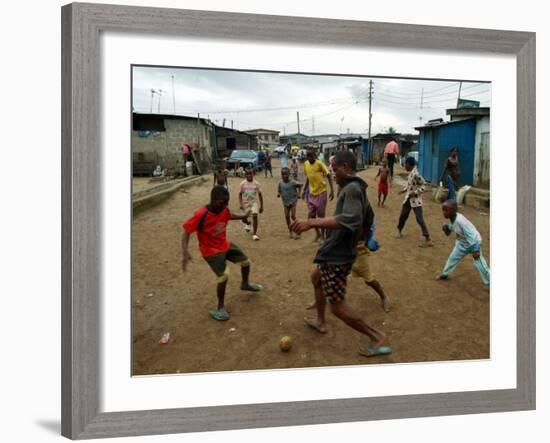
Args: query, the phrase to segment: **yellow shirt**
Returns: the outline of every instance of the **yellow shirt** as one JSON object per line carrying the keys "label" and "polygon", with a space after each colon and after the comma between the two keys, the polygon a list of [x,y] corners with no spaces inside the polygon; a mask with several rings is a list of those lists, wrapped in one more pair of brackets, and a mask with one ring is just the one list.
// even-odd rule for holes
{"label": "yellow shirt", "polygon": [[326,191],[327,187],[325,177],[329,172],[328,168],[326,167],[324,163],[317,159],[312,165],[308,160],[304,164],[304,171],[309,183],[309,193],[314,196],[318,195]]}

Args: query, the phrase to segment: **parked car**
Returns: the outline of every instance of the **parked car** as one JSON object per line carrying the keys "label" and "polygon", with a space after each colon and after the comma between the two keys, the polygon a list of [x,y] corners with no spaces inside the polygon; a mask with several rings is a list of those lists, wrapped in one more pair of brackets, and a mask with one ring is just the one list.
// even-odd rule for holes
{"label": "parked car", "polygon": [[[261,169],[259,156],[257,151],[236,149],[232,151],[230,155],[226,160],[226,166],[228,170],[235,169],[236,164],[238,163],[240,168],[241,167],[245,168],[249,167],[256,171]],[[265,165],[265,155],[264,153],[263,162]]]}

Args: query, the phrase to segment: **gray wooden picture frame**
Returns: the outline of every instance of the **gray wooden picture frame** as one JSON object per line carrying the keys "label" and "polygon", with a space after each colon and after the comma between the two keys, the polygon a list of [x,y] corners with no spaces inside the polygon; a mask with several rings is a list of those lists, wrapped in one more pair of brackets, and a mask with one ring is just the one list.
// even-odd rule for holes
{"label": "gray wooden picture frame", "polygon": [[[535,50],[535,33],[308,18],[76,3],[62,7],[62,435],[76,439],[316,424],[430,416],[526,410],[535,409]],[[361,47],[369,46],[514,55],[517,59],[517,389],[362,398],[155,410],[111,412],[100,412],[99,366],[100,354],[100,225],[101,195],[100,116],[100,54],[99,35],[104,31],[214,38]]]}

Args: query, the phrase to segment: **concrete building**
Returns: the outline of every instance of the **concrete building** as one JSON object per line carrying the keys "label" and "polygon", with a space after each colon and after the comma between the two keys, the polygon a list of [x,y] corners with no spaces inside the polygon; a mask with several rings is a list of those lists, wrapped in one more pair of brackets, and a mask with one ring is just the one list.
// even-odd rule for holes
{"label": "concrete building", "polygon": [[257,139],[258,147],[261,148],[269,147],[272,148],[276,147],[280,144],[279,137],[279,131],[272,130],[260,128],[258,129],[253,129],[245,131],[246,133],[256,137]]}
{"label": "concrete building", "polygon": [[214,126],[209,120],[195,117],[158,114],[147,114],[133,113],[133,119],[131,145],[132,147],[133,175],[150,175],[154,169],[158,165],[169,170],[170,173],[183,174],[185,167],[181,149],[185,143],[192,148],[193,157],[200,171],[209,170],[216,156],[215,147]]}
{"label": "concrete building", "polygon": [[310,137],[304,134],[300,133],[291,134],[280,136],[280,145],[284,145],[288,144],[301,146],[307,144],[313,143],[316,137]]}

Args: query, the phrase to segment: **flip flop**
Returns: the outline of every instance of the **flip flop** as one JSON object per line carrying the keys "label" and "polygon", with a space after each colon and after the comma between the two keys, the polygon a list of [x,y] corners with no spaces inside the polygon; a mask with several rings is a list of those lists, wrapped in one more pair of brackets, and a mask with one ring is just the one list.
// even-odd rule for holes
{"label": "flip flop", "polygon": [[370,357],[383,355],[387,355],[392,353],[392,351],[391,347],[387,346],[381,346],[377,348],[374,348],[370,345],[364,347],[359,349],[359,354],[364,356],[366,357]]}
{"label": "flip flop", "polygon": [[230,319],[230,315],[224,310],[210,310],[209,313],[210,317],[218,321],[225,321]]}
{"label": "flip flop", "polygon": [[258,292],[262,290],[264,288],[259,284],[255,283],[251,283],[248,288],[244,289],[242,286],[241,289],[242,290],[254,292]]}

